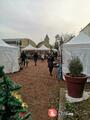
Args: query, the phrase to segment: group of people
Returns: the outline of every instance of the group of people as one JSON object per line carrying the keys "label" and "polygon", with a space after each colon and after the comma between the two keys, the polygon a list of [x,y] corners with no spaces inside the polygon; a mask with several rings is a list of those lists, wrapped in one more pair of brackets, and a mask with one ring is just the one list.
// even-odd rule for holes
{"label": "group of people", "polygon": [[[20,64],[20,68],[23,69],[23,66],[28,66],[29,61],[28,58],[28,57],[25,51],[22,51],[20,58],[21,60]],[[54,61],[54,56],[50,53],[48,53],[47,61],[49,70],[50,76],[52,76],[52,73],[54,65],[53,63]],[[34,59],[35,67],[37,65],[38,55],[36,51],[33,56],[33,61]],[[42,58],[43,60],[43,55]]]}
{"label": "group of people", "polygon": [[28,61],[29,63],[27,54],[23,51],[22,52],[20,56],[20,67],[22,70],[23,66],[28,66]]}
{"label": "group of people", "polygon": [[[49,52],[47,59],[48,66],[49,70],[50,76],[52,76],[52,73],[54,65],[53,63],[54,61],[54,56],[50,53]],[[37,64],[38,56],[37,52],[36,52],[33,57],[35,63],[35,67]],[[44,60],[44,56],[43,53],[41,59]]]}
{"label": "group of people", "polygon": [[[20,56],[20,67],[22,70],[23,66],[28,66],[29,61],[27,53],[24,51],[23,50]],[[33,57],[35,64],[36,67],[37,63],[38,55],[36,51],[34,55],[33,56]]]}

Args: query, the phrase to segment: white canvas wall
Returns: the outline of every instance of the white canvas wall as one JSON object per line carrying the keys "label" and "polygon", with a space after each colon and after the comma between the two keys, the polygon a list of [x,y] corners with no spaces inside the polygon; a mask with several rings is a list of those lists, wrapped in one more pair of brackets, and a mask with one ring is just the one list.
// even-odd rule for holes
{"label": "white canvas wall", "polygon": [[19,70],[18,58],[19,56],[18,57],[19,53],[18,55],[19,51],[18,48],[11,46],[5,43],[4,45],[4,43],[1,39],[0,41],[0,66],[4,65],[4,69],[5,73],[11,73],[15,72]]}

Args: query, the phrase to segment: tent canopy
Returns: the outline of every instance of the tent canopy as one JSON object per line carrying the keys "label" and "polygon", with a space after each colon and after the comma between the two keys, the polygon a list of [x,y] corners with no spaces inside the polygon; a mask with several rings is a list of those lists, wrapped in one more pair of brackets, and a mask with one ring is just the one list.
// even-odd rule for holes
{"label": "tent canopy", "polygon": [[4,66],[4,72],[7,73],[12,73],[18,71],[19,69],[18,59],[19,55],[19,49],[17,47],[11,46],[6,43],[2,40],[0,38],[0,66]]}
{"label": "tent canopy", "polygon": [[63,72],[66,73],[68,72],[68,64],[70,59],[72,59],[72,57],[79,57],[81,61],[83,64],[83,71],[84,69],[83,73],[84,73],[89,76],[90,76],[90,37],[84,33],[82,31],[77,37],[73,38],[72,39],[72,40],[67,43],[66,42],[63,46]]}
{"label": "tent canopy", "polygon": [[39,48],[38,49],[38,50],[42,50],[47,51],[51,49],[48,48],[44,45],[43,45]]}
{"label": "tent canopy", "polygon": [[36,50],[38,49],[34,47],[30,44],[23,49],[24,50]]}
{"label": "tent canopy", "polygon": [[69,42],[65,43],[66,46],[69,45],[82,44],[90,44],[90,37],[84,33],[82,32],[76,37],[72,38]]}
{"label": "tent canopy", "polygon": [[50,49],[54,52],[57,52],[58,50],[54,48]]}

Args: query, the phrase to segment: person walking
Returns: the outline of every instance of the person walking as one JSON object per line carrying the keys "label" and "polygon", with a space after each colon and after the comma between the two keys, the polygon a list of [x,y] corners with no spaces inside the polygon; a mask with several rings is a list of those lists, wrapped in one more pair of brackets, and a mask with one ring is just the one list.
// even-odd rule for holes
{"label": "person walking", "polygon": [[50,76],[52,76],[53,66],[54,66],[53,63],[54,59],[52,55],[50,54],[48,57],[47,63],[48,61],[48,66],[50,74]]}
{"label": "person walking", "polygon": [[38,55],[36,51],[33,57],[34,57],[35,67],[37,64]]}
{"label": "person walking", "polygon": [[23,50],[20,57],[21,59],[21,63],[24,67],[25,65],[26,55],[24,51]]}
{"label": "person walking", "polygon": [[29,60],[28,56],[28,52],[26,55],[26,61],[25,59],[26,67],[28,67]]}

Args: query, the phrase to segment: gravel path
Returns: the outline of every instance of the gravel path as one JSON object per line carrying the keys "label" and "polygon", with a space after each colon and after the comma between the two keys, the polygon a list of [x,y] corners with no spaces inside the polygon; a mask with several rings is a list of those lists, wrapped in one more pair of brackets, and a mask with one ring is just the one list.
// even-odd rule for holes
{"label": "gravel path", "polygon": [[47,113],[49,107],[54,107],[52,106],[57,107],[55,106],[54,106],[56,101],[52,102],[55,97],[57,97],[57,93],[58,95],[60,85],[64,86],[63,82],[60,84],[59,83],[56,77],[56,72],[55,67],[53,71],[53,76],[50,76],[49,73],[47,65],[47,61],[42,62],[40,61],[37,62],[37,66],[34,66],[34,62],[32,61],[30,61],[28,67],[24,67],[24,69],[19,72],[12,74],[10,76],[12,79],[13,80],[22,85],[22,87],[20,91],[25,102],[27,102],[27,103],[29,107],[29,109],[32,113],[32,119],[35,120],[47,120],[49,119]]}

